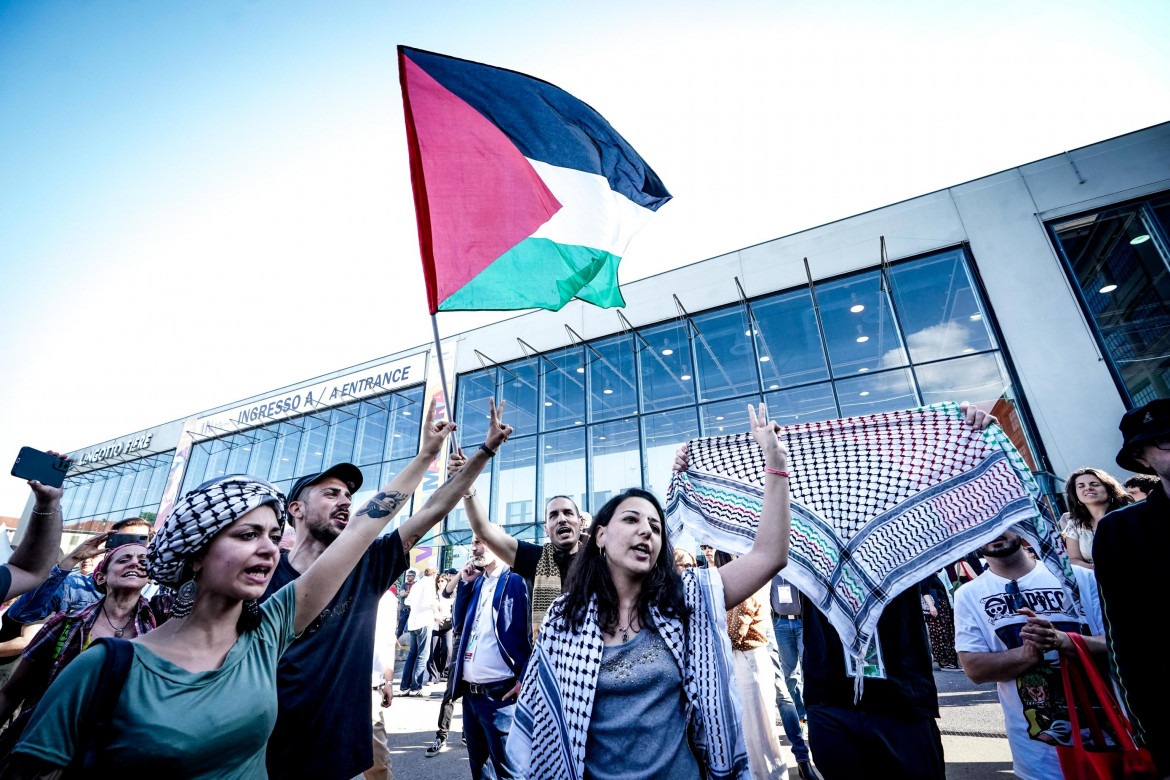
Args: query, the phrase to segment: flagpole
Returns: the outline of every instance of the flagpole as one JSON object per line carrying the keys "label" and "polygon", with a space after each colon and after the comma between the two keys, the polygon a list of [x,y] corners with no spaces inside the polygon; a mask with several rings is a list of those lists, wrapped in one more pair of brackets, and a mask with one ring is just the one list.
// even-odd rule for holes
{"label": "flagpole", "polygon": [[[445,407],[445,414],[448,420],[453,422],[453,413],[445,367],[438,328],[436,315],[432,312],[431,319],[435,349],[439,370]],[[452,452],[459,450],[455,431],[449,435],[449,444]]]}

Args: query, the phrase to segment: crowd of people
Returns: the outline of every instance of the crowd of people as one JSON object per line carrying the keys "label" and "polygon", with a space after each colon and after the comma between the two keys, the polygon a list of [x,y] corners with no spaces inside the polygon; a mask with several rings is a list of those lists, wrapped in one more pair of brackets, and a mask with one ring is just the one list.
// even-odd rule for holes
{"label": "crowd of people", "polygon": [[[418,455],[359,509],[351,506],[363,473],[347,462],[298,479],[285,496],[268,482],[246,475],[225,475],[187,492],[158,527],[134,517],[86,540],[60,560],[61,489],[31,482],[34,505],[24,538],[0,573],[0,602],[10,599],[0,637],[0,778],[103,776],[119,771],[192,778],[392,778],[386,735],[394,695],[417,696],[428,683],[444,686],[437,730],[426,757],[445,751],[458,701],[472,778],[784,778],[792,764],[800,778],[946,777],[934,672],[959,669],[975,683],[996,683],[1016,774],[1024,780],[1063,778],[1056,747],[1069,744],[1069,715],[1061,684],[1061,663],[1083,648],[1109,668],[1140,743],[1148,749],[1162,777],[1170,776],[1165,677],[1158,670],[1146,606],[1159,570],[1154,559],[1166,541],[1167,491],[1170,486],[1170,400],[1152,402],[1124,415],[1118,466],[1139,475],[1121,483],[1102,468],[1080,468],[1068,476],[1060,527],[1079,593],[1078,604],[1018,534],[1008,531],[889,602],[877,625],[875,654],[859,670],[825,615],[785,577],[791,522],[788,453],[764,409],[749,408],[750,431],[764,463],[762,511],[751,552],[737,556],[703,545],[700,556],[672,544],[658,497],[635,486],[606,501],[589,520],[568,495],[547,500],[544,545],[517,539],[490,520],[473,484],[513,431],[492,403],[487,437],[471,454],[448,453],[448,479],[393,532],[386,532],[456,428],[427,409]],[[412,548],[461,501],[473,535],[469,560],[459,569],[409,568]],[[966,423],[978,431],[995,422],[986,412],[965,404]],[[286,522],[297,530],[291,550],[279,549]],[[689,451],[682,446],[673,468],[686,471]]]}

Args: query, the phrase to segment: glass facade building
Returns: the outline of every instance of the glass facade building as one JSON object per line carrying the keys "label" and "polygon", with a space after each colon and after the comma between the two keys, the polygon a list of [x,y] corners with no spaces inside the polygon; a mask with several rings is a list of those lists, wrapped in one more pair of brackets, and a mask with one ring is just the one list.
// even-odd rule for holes
{"label": "glass facade building", "polygon": [[62,511],[67,531],[101,532],[114,522],[125,518],[138,516],[153,521],[165,487],[174,452],[169,451],[70,476],[65,480],[62,498]]}
{"label": "glass facade building", "polygon": [[[519,539],[543,542],[543,505],[552,496],[569,495],[585,511],[594,511],[623,488],[640,486],[665,499],[675,448],[692,437],[747,429],[746,405],[766,402],[770,416],[783,425],[908,408],[943,401],[1016,401],[1016,391],[966,250],[960,247],[754,298],[459,375],[455,403],[461,441],[467,446],[485,438],[490,399],[508,403],[506,417],[516,432],[476,487],[493,520]],[[463,545],[469,538],[467,521],[460,507],[447,519],[447,542]]]}
{"label": "glass facade building", "polygon": [[[423,388],[422,384],[220,437],[196,442],[192,447],[180,495],[205,481],[228,474],[245,473],[267,479],[286,494],[295,480],[304,475],[319,472],[338,462],[353,462],[363,472],[363,487],[354,497],[355,505],[365,500],[387,483],[417,454],[421,432]],[[402,517],[410,513],[411,506],[402,509]]]}
{"label": "glass facade building", "polygon": [[1086,314],[1123,396],[1132,408],[1159,398],[1170,398],[1170,194],[1164,193],[1154,197],[1048,224]]}

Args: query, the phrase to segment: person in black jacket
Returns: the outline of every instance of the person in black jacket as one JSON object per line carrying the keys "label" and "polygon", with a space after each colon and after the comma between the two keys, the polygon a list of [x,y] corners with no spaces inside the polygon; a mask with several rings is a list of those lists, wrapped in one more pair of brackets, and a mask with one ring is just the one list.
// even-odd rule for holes
{"label": "person in black jacket", "polygon": [[1100,522],[1092,549],[1114,670],[1138,740],[1152,755],[1161,777],[1170,777],[1170,679],[1164,669],[1162,643],[1150,640],[1151,615],[1150,606],[1165,588],[1163,573],[1170,537],[1170,399],[1158,399],[1125,414],[1119,427],[1125,439],[1116,461],[1125,470],[1158,475],[1160,482],[1144,501],[1109,513]]}

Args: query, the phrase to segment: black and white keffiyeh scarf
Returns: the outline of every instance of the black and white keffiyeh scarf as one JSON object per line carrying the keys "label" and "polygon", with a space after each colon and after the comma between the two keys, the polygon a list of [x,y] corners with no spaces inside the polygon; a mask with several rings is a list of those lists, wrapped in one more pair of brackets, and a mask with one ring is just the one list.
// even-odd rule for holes
{"label": "black and white keffiyeh scarf", "polygon": [[[568,627],[561,596],[553,604],[544,621],[526,672],[506,750],[521,776],[530,780],[583,780],[585,749],[604,646],[599,624],[596,596],[592,601],[584,628],[579,634]],[[711,780],[750,780],[751,774],[741,727],[741,708],[733,675],[732,652],[726,626],[726,615],[722,584],[716,569],[690,570],[683,576],[685,602],[692,611],[687,621],[665,617],[654,605],[649,609],[654,626],[680,668],[685,696],[694,714],[691,720],[691,744],[697,748],[696,759]]]}
{"label": "black and white keffiyeh scarf", "polygon": [[213,537],[241,516],[260,506],[272,503],[282,529],[286,520],[286,503],[284,495],[268,482],[244,475],[230,475],[206,482],[188,493],[176,503],[147,551],[148,573],[151,578],[163,585],[178,585],[183,571],[184,563],[208,544]]}
{"label": "black and white keffiyeh scarf", "polygon": [[[779,434],[789,451],[792,512],[789,562],[783,575],[813,601],[835,627],[849,655],[860,665],[870,648],[882,610],[898,594],[1009,529],[1023,536],[1080,605],[1080,595],[1055,525],[1039,508],[1040,489],[1020,455],[999,427],[973,432],[956,403],[943,403],[918,409],[787,426]],[[672,536],[684,526],[698,541],[732,553],[745,554],[751,549],[760,517],[765,472],[762,453],[748,433],[689,441],[689,470],[675,474],[668,492],[667,523]]]}

